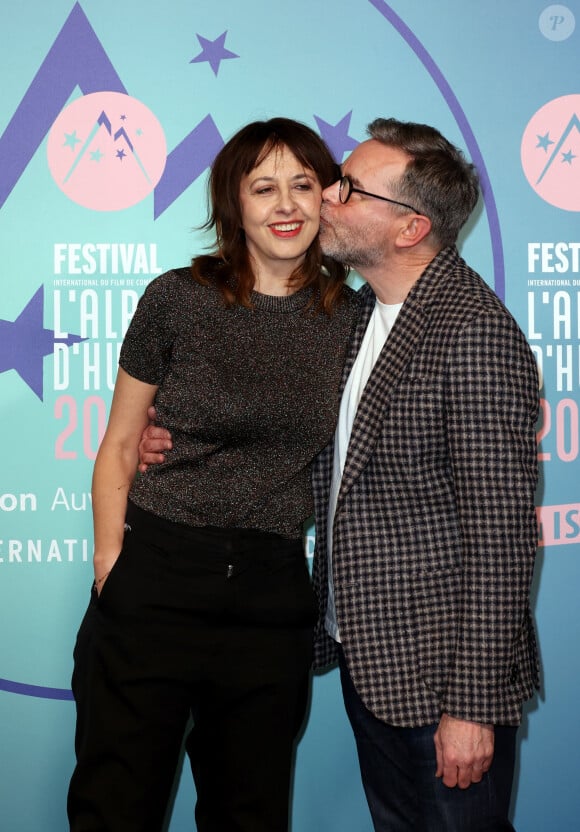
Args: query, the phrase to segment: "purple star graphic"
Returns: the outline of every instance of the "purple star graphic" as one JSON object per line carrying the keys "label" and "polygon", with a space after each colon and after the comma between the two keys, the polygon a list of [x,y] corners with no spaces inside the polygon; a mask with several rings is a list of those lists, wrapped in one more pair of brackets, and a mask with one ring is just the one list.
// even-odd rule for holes
{"label": "purple star graphic", "polygon": [[227,29],[214,41],[209,40],[198,34],[196,35],[202,48],[202,52],[191,60],[190,63],[209,62],[215,76],[217,76],[221,60],[239,58],[238,55],[226,49],[224,45],[227,33]]}
{"label": "purple star graphic", "polygon": [[[54,352],[54,330],[45,329],[43,325],[43,312],[44,288],[42,284],[14,322],[0,319],[0,374],[13,368],[42,402],[43,398],[43,357]],[[64,343],[69,345],[86,340],[75,335],[69,335]]]}
{"label": "purple star graphic", "polygon": [[329,147],[336,161],[341,164],[345,152],[352,150],[360,143],[348,135],[348,131],[352,114],[352,110],[336,124],[332,125],[315,115],[314,117],[319,129],[321,136]]}

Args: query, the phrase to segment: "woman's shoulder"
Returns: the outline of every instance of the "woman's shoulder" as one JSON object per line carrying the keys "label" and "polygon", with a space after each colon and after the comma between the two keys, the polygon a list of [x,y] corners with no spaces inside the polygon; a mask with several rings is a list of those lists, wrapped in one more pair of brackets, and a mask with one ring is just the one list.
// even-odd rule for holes
{"label": "woman's shoulder", "polygon": [[354,289],[345,283],[342,288],[342,297],[345,302],[351,306],[358,308],[361,303],[359,292]]}
{"label": "woman's shoulder", "polygon": [[342,313],[343,316],[351,319],[357,319],[361,308],[361,299],[359,293],[346,284],[345,283],[342,287],[341,293],[338,300],[337,311]]}
{"label": "woman's shoulder", "polygon": [[146,292],[160,294],[166,291],[185,288],[188,284],[191,285],[193,281],[189,267],[178,267],[169,270],[152,279],[146,287]]}
{"label": "woman's shoulder", "polygon": [[144,294],[151,300],[160,303],[177,301],[184,304],[206,303],[216,296],[216,288],[211,280],[203,284],[195,279],[190,266],[184,266],[171,269],[153,279],[147,286]]}
{"label": "woman's shoulder", "polygon": [[338,295],[335,299],[331,310],[324,312],[318,306],[314,313],[314,318],[318,323],[321,331],[325,332],[327,336],[342,339],[350,334],[359,318],[360,310],[360,301],[355,291],[348,286],[343,285]]}

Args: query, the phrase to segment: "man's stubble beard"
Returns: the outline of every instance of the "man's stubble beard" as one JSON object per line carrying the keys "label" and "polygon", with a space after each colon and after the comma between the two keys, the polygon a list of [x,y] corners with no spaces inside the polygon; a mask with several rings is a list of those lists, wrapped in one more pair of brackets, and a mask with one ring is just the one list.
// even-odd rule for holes
{"label": "man's stubble beard", "polygon": [[344,264],[356,269],[373,267],[379,264],[383,258],[382,250],[378,245],[367,242],[373,235],[365,233],[365,229],[361,230],[356,239],[353,231],[341,229],[337,232],[335,226],[326,225],[320,235],[320,242],[323,253]]}

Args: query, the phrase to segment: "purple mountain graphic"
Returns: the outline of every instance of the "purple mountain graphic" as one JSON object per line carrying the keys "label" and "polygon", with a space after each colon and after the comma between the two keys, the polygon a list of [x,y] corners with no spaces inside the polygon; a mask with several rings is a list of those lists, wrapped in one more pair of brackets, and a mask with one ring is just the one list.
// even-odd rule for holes
{"label": "purple mountain graphic", "polygon": [[[4,132],[0,137],[0,209],[7,199],[57,117],[78,86],[84,95],[96,92],[109,91],[127,94],[127,91],[79,3],[75,4]],[[209,166],[224,142],[211,116],[207,115],[168,155],[164,172],[154,191],[154,219],[158,218]]]}

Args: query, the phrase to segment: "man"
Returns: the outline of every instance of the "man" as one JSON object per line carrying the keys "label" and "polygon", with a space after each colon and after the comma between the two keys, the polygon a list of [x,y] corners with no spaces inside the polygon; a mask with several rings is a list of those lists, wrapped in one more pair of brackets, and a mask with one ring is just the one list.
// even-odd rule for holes
{"label": "man", "polygon": [[508,819],[517,727],[523,701],[532,695],[539,676],[529,597],[537,538],[534,502],[537,473],[535,432],[538,404],[538,380],[533,358],[520,328],[490,288],[461,260],[454,243],[479,198],[474,167],[432,127],[379,119],[369,126],[370,139],[359,145],[343,166],[343,178],[323,193],[320,236],[324,252],[355,268],[367,283],[361,290],[362,314],[344,370],[341,409],[334,442],[318,457],[313,470],[317,535],[314,576],[321,604],[316,639],[317,665],[324,666],[338,659],[346,708],[355,734],[364,786],[376,831],[385,832],[464,832],[513,829]]}

